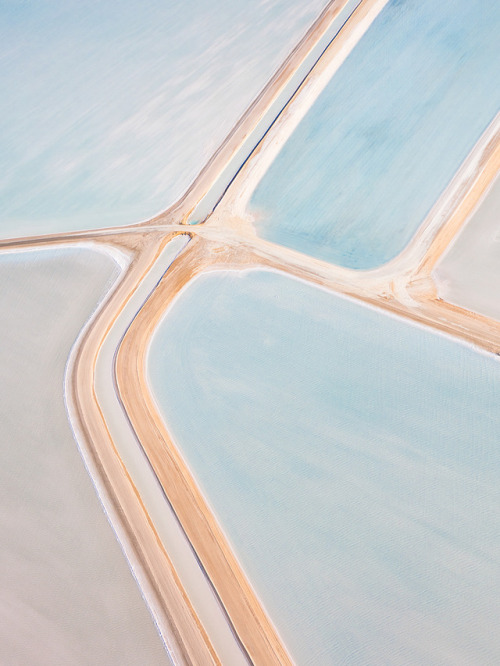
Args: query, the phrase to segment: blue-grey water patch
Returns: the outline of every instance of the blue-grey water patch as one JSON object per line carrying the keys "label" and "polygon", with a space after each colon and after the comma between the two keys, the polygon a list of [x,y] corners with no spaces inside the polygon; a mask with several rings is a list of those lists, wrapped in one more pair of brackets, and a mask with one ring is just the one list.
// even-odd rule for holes
{"label": "blue-grey water patch", "polygon": [[500,486],[500,368],[497,358],[288,277],[264,270],[205,274],[187,287],[163,320],[152,341],[148,362],[151,386],[171,433],[215,512],[247,574],[298,664],[456,664],[497,663],[500,659],[500,641],[496,627],[500,594]]}
{"label": "blue-grey water patch", "polygon": [[500,107],[500,51],[497,46],[500,23],[500,3],[480,0],[391,0],[374,22],[294,132],[256,189],[250,204],[259,236],[330,262],[355,269],[369,269],[387,262],[405,247],[451,178]]}

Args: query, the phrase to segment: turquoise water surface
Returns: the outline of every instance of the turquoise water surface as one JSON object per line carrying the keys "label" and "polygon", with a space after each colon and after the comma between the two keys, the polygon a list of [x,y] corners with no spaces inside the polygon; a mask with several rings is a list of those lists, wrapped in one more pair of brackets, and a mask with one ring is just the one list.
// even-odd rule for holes
{"label": "turquoise water surface", "polygon": [[500,592],[500,409],[500,367],[496,357],[483,355],[463,345],[277,273],[262,271],[204,274],[182,293],[155,334],[147,363],[152,388],[170,430],[214,510],[244,568],[298,664],[456,664],[499,663],[500,651],[497,623]]}
{"label": "turquoise water surface", "polygon": [[250,205],[259,236],[336,264],[355,269],[370,269],[387,262],[405,247],[441,193],[500,107],[500,51],[497,46],[500,27],[500,3],[489,0],[391,0],[335,75],[288,141],[255,191]]}

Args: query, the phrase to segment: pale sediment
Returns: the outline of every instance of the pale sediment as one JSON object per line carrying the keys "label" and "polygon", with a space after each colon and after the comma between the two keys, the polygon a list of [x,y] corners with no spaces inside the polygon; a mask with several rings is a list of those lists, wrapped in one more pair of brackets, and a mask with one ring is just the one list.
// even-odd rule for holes
{"label": "pale sediment", "polygon": [[443,300],[486,316],[500,320],[500,301],[498,297],[498,286],[500,282],[500,234],[500,180],[497,175],[495,180],[484,194],[462,228],[436,265],[433,275],[439,297]]}

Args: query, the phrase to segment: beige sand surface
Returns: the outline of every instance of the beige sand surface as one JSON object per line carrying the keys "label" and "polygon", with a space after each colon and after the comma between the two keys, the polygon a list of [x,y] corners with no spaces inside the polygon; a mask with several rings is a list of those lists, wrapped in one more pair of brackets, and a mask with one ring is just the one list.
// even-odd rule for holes
{"label": "beige sand surface", "polygon": [[[248,663],[245,653],[227,621],[226,616],[210,583],[193,554],[191,545],[177,519],[137,439],[115,390],[115,352],[131,321],[171,263],[190,240],[187,235],[181,234],[169,241],[155,263],[123,307],[106,333],[97,356],[94,373],[94,391],[111,438],[116,446],[117,452],[133,481],[136,491],[140,496],[159,539],[168,546],[168,554],[185,590],[201,623],[210,637],[213,647],[221,661],[236,666],[243,666]],[[168,633],[164,639],[168,644]]]}
{"label": "beige sand surface", "polygon": [[154,529],[147,512],[128,472],[123,464],[111,439],[94,391],[89,389],[94,383],[96,357],[109,326],[144,273],[159,254],[166,240],[156,234],[149,234],[146,239],[139,236],[118,238],[119,245],[128,243],[131,250],[135,250],[136,254],[118,288],[112,295],[88,332],[74,359],[70,399],[74,409],[72,423],[87,444],[87,454],[96,477],[100,480],[101,491],[107,496],[109,504],[114,507],[114,522],[122,527],[121,538],[128,543],[133,564],[142,574],[141,582],[158,624],[164,635],[176,660],[180,662],[197,664],[219,663],[208,637],[195,615],[164,547]]}
{"label": "beige sand surface", "polygon": [[145,377],[145,358],[150,338],[164,310],[188,280],[213,263],[215,256],[218,264],[232,261],[232,251],[200,239],[193,239],[181,260],[173,265],[131,325],[120,347],[117,359],[117,383],[121,398],[134,428],[172,505],[223,603],[228,615],[252,661],[259,664],[287,664],[292,663],[272,625],[229,547],[222,531],[212,515],[182,458],[171,440],[151,398]]}

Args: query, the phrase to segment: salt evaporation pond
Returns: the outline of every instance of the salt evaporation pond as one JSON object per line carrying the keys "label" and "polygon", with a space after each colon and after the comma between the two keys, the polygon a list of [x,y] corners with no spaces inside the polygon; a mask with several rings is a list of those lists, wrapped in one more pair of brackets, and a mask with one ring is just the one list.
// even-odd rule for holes
{"label": "salt evaporation pond", "polygon": [[106,256],[88,249],[60,249],[0,254],[0,507],[0,663],[5,664],[69,665],[94,664],[170,664],[169,660],[123,554],[103,511],[77,449],[66,414],[63,398],[63,376],[71,345],[107,287],[117,276],[116,263]]}
{"label": "salt evaporation pond", "polygon": [[169,2],[126,0],[119,3],[69,3],[64,0],[48,0],[42,3],[1,3],[2,38],[0,43],[2,103],[0,113],[0,237],[9,237],[131,223],[152,216],[174,202],[181,195],[324,6],[326,0],[239,0]]}
{"label": "salt evaporation pond", "polygon": [[449,302],[500,321],[500,176],[498,176],[473,214],[456,237],[434,270],[433,275],[437,285],[439,296]]}
{"label": "salt evaporation pond", "polygon": [[281,274],[261,270],[246,272],[211,272],[197,279],[180,294],[156,332],[149,353],[148,369],[152,389],[171,433],[214,510],[246,572],[298,664],[456,664],[499,663],[500,645],[497,624],[500,589],[500,485],[500,368],[497,358]]}
{"label": "salt evaporation pond", "polygon": [[407,244],[441,193],[500,107],[498,34],[500,29],[500,3],[480,0],[391,0],[377,18],[296,129],[256,189],[250,204],[257,231],[261,237],[336,264],[355,269],[373,269],[396,256]]}

